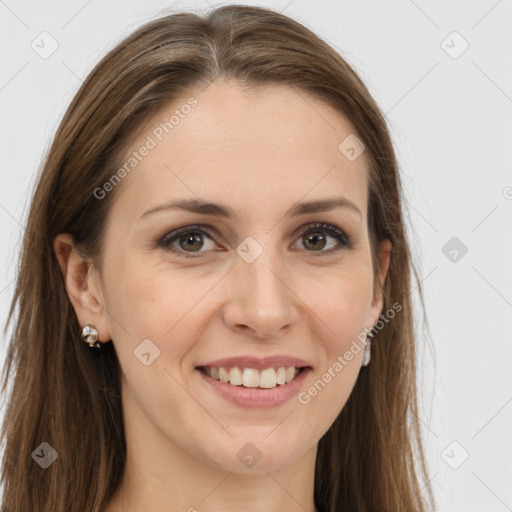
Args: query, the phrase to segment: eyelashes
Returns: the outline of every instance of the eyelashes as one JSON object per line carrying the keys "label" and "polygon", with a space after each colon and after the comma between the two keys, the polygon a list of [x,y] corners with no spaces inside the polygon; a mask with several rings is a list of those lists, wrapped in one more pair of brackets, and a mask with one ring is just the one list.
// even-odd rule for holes
{"label": "eyelashes", "polygon": [[[201,237],[206,237],[213,241],[216,236],[213,230],[206,226],[200,225],[190,225],[167,233],[156,242],[156,246],[184,258],[200,258],[202,254],[211,252],[211,250],[203,251],[204,243],[201,246]],[[320,240],[324,240],[321,234],[327,234],[325,241],[327,246],[329,237],[335,239],[338,243],[334,248],[314,250],[303,249],[313,257],[320,257],[330,255],[344,249],[348,250],[352,249],[354,244],[351,238],[342,230],[330,224],[322,223],[313,223],[300,232],[298,240],[302,240],[306,235],[310,237],[306,239],[306,243],[311,243],[315,244]],[[175,242],[184,247],[199,243],[201,247],[197,250],[187,251],[182,248],[172,247]]]}

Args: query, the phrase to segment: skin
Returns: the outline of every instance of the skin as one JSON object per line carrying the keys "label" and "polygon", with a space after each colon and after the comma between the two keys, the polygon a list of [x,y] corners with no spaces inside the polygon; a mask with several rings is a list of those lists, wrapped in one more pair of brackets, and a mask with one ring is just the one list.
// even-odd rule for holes
{"label": "skin", "polygon": [[[81,326],[92,323],[98,328],[100,342],[113,341],[123,371],[122,390],[128,459],[121,487],[105,510],[109,512],[230,511],[315,511],[313,498],[316,446],[344,406],[359,375],[363,353],[361,349],[307,405],[294,398],[279,407],[264,409],[239,408],[211,391],[195,368],[200,362],[236,355],[289,355],[306,359],[313,368],[302,389],[307,390],[351,345],[361,332],[375,324],[383,310],[382,296],[373,285],[374,276],[367,227],[367,162],[365,153],[352,162],[339,152],[338,144],[355,130],[346,118],[332,108],[290,87],[274,85],[248,92],[235,84],[219,81],[193,94],[199,104],[124,178],[107,219],[107,242],[102,273],[78,254],[68,234],[59,234],[54,243],[70,298]],[[229,219],[175,209],[139,217],[150,208],[178,198],[199,199],[231,206],[238,217]],[[175,241],[171,245],[179,252],[199,257],[186,258],[156,245],[159,238],[173,230],[198,223],[212,227],[214,236],[205,235],[191,247]],[[359,208],[361,216],[345,207],[286,219],[283,214],[297,202],[322,199],[343,195]],[[328,223],[344,231],[354,242],[350,250],[326,232],[325,246],[301,234],[315,222]],[[157,125],[190,97],[189,93],[150,120],[131,150],[139,148]],[[264,248],[262,254],[249,264],[235,250],[248,235]],[[148,367],[133,355],[138,345],[148,337],[161,353]],[[254,443],[262,457],[251,469],[243,465],[236,453],[248,442]],[[386,278],[391,247],[387,241],[380,246],[381,282]]]}

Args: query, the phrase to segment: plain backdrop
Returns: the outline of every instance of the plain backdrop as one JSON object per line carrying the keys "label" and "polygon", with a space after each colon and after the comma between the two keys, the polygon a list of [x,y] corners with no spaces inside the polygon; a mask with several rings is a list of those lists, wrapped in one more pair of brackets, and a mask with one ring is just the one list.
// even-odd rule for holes
{"label": "plain backdrop", "polygon": [[[386,115],[398,155],[405,192],[410,235],[427,302],[427,322],[419,319],[420,419],[423,427],[430,474],[440,512],[502,512],[512,509],[512,375],[511,368],[512,292],[512,165],[512,0],[451,1],[401,0],[386,1],[278,0],[265,2],[239,2],[274,8],[300,21],[330,43],[356,69]],[[92,66],[123,37],[164,10],[194,9],[206,13],[213,1],[180,2],[119,0],[26,1],[0,0],[0,145],[1,149],[0,226],[0,317],[4,322],[12,295],[20,240],[32,187],[44,153],[68,104]],[[4,359],[6,340],[2,338],[0,358]]]}

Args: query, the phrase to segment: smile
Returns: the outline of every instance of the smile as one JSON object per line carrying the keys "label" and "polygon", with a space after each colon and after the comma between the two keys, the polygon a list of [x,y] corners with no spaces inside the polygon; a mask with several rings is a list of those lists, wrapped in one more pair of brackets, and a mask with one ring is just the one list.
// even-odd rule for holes
{"label": "smile", "polygon": [[239,367],[229,368],[202,367],[196,369],[206,385],[217,395],[235,405],[245,408],[264,408],[280,406],[296,396],[302,389],[306,376],[312,371],[311,367],[298,368],[292,367],[286,367],[270,368],[259,371],[252,368],[244,368],[243,372]]}
{"label": "smile", "polygon": [[269,389],[274,388],[278,385],[283,385],[292,381],[300,372],[305,370],[305,368],[297,368],[293,366],[286,367],[282,366],[276,368],[267,368],[260,371],[254,368],[241,368],[237,367],[229,368],[219,367],[200,367],[198,368],[213,379],[236,386],[242,386],[248,388],[260,388]]}

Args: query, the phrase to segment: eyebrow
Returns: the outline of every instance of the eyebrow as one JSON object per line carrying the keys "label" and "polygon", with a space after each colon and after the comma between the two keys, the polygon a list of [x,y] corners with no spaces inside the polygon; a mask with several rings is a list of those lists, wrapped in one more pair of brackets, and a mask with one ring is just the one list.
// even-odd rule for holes
{"label": "eyebrow", "polygon": [[[148,215],[158,212],[173,209],[182,209],[193,213],[218,216],[229,219],[238,217],[233,209],[224,205],[193,199],[184,199],[170,202],[155,206],[142,214],[139,218],[139,220]],[[334,197],[320,200],[298,203],[291,207],[284,215],[285,218],[321,212],[329,211],[338,208],[345,208],[357,213],[362,220],[362,214],[359,208],[351,201],[344,197]]]}

